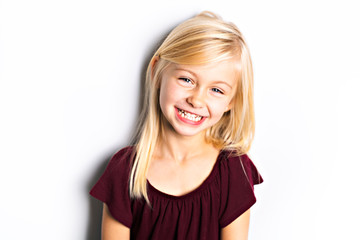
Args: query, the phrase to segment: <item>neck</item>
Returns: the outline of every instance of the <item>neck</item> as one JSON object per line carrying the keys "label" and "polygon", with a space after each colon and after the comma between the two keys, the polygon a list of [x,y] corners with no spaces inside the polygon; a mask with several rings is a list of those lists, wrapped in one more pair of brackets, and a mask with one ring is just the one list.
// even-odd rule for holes
{"label": "neck", "polygon": [[162,138],[159,142],[156,152],[161,156],[165,157],[167,159],[171,159],[178,163],[180,163],[199,155],[203,155],[203,153],[210,149],[214,148],[212,144],[205,142],[205,132],[200,133],[194,136],[182,136],[173,131],[168,129],[162,134]]}

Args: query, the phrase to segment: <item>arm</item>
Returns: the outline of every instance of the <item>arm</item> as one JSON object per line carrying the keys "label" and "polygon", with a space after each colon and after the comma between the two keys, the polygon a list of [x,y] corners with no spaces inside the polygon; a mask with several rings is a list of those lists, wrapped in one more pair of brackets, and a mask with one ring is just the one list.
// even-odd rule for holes
{"label": "arm", "polygon": [[249,223],[250,217],[250,209],[249,209],[228,225],[225,227],[221,229],[221,240],[247,240],[248,238]]}
{"label": "arm", "polygon": [[120,240],[130,239],[130,229],[122,224],[112,217],[106,204],[104,202],[103,207],[102,228],[102,240],[115,240],[122,239]]}

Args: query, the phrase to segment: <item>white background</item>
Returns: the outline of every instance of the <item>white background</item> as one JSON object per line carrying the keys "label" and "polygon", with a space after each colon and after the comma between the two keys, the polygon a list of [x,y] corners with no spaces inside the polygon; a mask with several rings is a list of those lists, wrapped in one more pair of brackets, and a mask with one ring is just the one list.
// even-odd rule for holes
{"label": "white background", "polygon": [[210,10],[237,24],[247,39],[253,58],[255,78],[256,136],[250,154],[266,182],[256,187],[257,202],[252,209],[250,236],[251,240],[359,239],[359,167],[359,103],[360,57],[359,8],[354,1],[204,1],[185,0],[181,1],[90,1],[80,0],[44,1],[4,0],[0,4],[0,115],[0,239],[59,239],[63,240],[100,239],[101,204],[87,193],[103,171],[110,156],[128,143],[139,112],[140,87],[148,60],[157,45],[174,26],[203,10]]}

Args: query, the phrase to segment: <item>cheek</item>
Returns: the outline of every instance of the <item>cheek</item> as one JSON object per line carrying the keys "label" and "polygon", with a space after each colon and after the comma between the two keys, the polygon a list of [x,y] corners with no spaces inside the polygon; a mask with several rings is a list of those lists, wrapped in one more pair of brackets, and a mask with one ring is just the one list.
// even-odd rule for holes
{"label": "cheek", "polygon": [[210,111],[212,111],[214,115],[220,115],[222,116],[224,112],[228,111],[227,110],[226,108],[228,107],[230,102],[228,101],[214,101],[214,103],[210,106],[212,106]]}
{"label": "cheek", "polygon": [[167,101],[168,101],[166,93],[163,88],[160,88],[159,98],[159,102],[161,110],[163,111]]}
{"label": "cheek", "polygon": [[160,87],[159,100],[160,106],[163,111],[167,104],[172,104],[174,101],[174,96],[176,92],[171,85],[166,82],[163,82]]}
{"label": "cheek", "polygon": [[162,101],[162,104],[171,103],[173,103],[172,104],[180,100],[183,94],[181,90],[176,84],[172,83],[166,83],[160,87],[160,104]]}

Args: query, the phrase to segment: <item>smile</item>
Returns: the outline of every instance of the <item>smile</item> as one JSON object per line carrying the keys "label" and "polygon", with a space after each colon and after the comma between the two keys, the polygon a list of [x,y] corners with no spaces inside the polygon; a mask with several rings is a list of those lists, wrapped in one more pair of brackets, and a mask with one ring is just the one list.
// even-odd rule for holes
{"label": "smile", "polygon": [[178,114],[179,115],[183,118],[187,119],[194,122],[200,122],[204,117],[202,116],[187,112],[187,111],[177,108]]}

